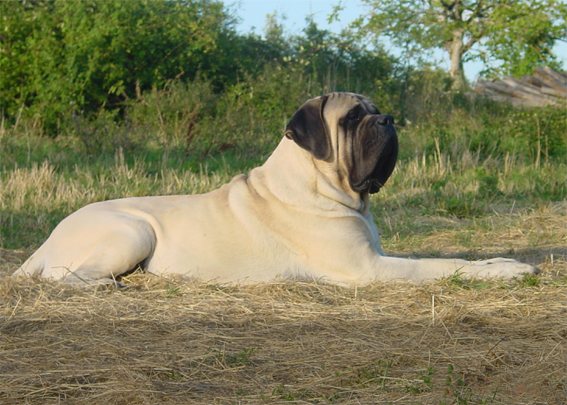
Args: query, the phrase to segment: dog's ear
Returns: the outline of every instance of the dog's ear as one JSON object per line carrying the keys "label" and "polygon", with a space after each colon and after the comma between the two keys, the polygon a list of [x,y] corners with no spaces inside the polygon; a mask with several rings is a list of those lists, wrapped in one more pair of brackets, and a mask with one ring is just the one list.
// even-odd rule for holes
{"label": "dog's ear", "polygon": [[308,101],[296,111],[287,125],[285,134],[288,138],[292,139],[301,147],[311,152],[316,159],[323,160],[327,159],[331,154],[331,147],[328,130],[323,115],[324,106],[327,100],[327,96],[323,96]]}

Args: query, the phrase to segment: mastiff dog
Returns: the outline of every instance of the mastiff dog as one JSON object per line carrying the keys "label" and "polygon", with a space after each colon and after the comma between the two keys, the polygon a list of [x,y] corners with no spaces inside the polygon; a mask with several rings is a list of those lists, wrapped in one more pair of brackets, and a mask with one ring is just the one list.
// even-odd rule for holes
{"label": "mastiff dog", "polygon": [[378,231],[369,210],[369,195],[378,192],[393,172],[398,152],[398,140],[392,116],[381,113],[367,97],[351,93],[332,93],[306,101],[292,117],[286,127],[285,135],[264,165],[250,171],[249,175],[238,175],[229,183],[214,191],[200,195],[162,196],[127,198],[93,203],[71,214],[58,225],[44,244],[15,272],[15,276],[39,276],[79,284],[116,284],[116,278],[139,267],[153,274],[177,274],[206,281],[242,283],[289,279],[317,280],[340,285],[363,285],[373,281],[403,279],[417,281],[439,278],[459,272],[468,277],[510,277],[537,272],[535,267],[510,259],[498,258],[481,261],[467,261],[459,259],[415,259],[387,257],[382,250]]}

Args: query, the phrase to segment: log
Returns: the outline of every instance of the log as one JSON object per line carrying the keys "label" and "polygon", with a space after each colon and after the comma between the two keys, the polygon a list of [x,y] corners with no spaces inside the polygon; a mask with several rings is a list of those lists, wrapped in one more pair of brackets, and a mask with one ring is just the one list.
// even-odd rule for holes
{"label": "log", "polygon": [[516,79],[508,77],[505,77],[502,81],[507,84],[514,89],[519,92],[527,93],[540,98],[547,99],[555,103],[555,97],[544,94],[543,93],[541,88],[538,88],[526,82],[522,82]]}
{"label": "log", "polygon": [[482,83],[477,82],[477,87],[474,89],[480,89],[479,93],[487,93],[493,96],[496,95],[501,95],[505,97],[518,99],[517,102],[521,104],[521,100],[530,100],[530,105],[538,105],[550,103],[551,104],[555,104],[554,100],[540,95],[536,93],[529,93],[518,87],[517,86],[513,87],[502,81],[494,82],[482,81]]}
{"label": "log", "polygon": [[556,106],[567,105],[567,72],[557,72],[546,66],[543,68],[536,68],[534,75],[524,75],[521,80],[510,77],[505,77],[501,80],[493,81],[489,81],[479,78],[475,84],[474,91],[484,95],[496,101],[503,102],[507,102],[519,106],[535,106],[554,105]]}
{"label": "log", "polygon": [[527,75],[525,75],[522,77],[522,81],[530,84],[536,87],[540,88],[545,85],[544,84],[541,80],[538,79],[533,76]]}
{"label": "log", "polygon": [[565,97],[565,92],[548,87],[542,87],[541,92],[545,94],[553,96],[557,98],[560,98]]}
{"label": "log", "polygon": [[567,88],[567,77],[558,72],[557,72],[553,70],[547,66],[543,67],[543,69],[547,74],[547,75],[551,77],[559,83],[565,88]]}
{"label": "log", "polygon": [[561,83],[561,81],[557,80],[550,75],[548,75],[543,69],[537,68],[536,69],[535,77],[542,81],[547,87],[554,89],[558,91],[567,95],[567,84]]}

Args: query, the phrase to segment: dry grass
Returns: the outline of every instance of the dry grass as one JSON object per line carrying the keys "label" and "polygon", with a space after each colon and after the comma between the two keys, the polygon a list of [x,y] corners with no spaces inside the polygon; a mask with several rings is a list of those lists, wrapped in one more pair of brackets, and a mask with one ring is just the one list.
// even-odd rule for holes
{"label": "dry grass", "polygon": [[15,281],[7,277],[30,252],[0,250],[0,402],[4,404],[238,404],[283,403],[420,404],[565,404],[567,381],[567,264],[565,203],[510,215],[493,215],[477,221],[421,217],[415,221],[433,221],[439,229],[417,239],[404,235],[390,243],[390,250],[426,256],[430,250],[467,256],[472,233],[487,250],[475,251],[478,256],[515,250],[515,256],[539,266],[543,275],[523,281],[464,281],[456,276],[427,285],[400,283],[378,283],[356,290],[311,283],[288,282],[248,286],[225,286],[168,280],[135,273],[123,280],[129,287],[123,290],[83,291],[40,280]]}

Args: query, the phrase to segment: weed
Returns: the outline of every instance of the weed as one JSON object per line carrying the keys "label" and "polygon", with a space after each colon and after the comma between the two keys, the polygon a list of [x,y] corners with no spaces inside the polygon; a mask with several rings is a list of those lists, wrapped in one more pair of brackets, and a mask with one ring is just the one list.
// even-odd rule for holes
{"label": "weed", "polygon": [[272,392],[272,396],[276,396],[280,398],[281,399],[288,401],[295,401],[295,395],[289,390],[288,390],[284,384],[281,384],[274,388]]}
{"label": "weed", "polygon": [[459,269],[452,274],[453,275],[447,276],[445,280],[448,285],[454,285],[452,286],[462,287],[468,284],[468,281],[462,277],[464,273]]}
{"label": "weed", "polygon": [[210,349],[209,353],[213,354],[206,357],[206,362],[217,364],[222,366],[222,368],[235,368],[247,366],[252,365],[251,358],[255,350],[254,348],[251,349],[245,348],[242,351],[234,353],[227,353],[223,350],[224,351],[220,352],[216,349]]}
{"label": "weed", "polygon": [[[384,390],[386,387],[388,373],[392,366],[392,360],[387,361],[377,360],[374,364],[354,370],[354,378],[350,378],[347,384],[355,384],[364,387],[371,385],[377,385],[380,389]],[[345,383],[344,379],[342,383]]]}
{"label": "weed", "polygon": [[464,273],[458,269],[451,275],[439,280],[441,284],[447,287],[453,287],[465,290],[481,290],[490,288],[494,287],[495,283],[494,281],[481,281],[474,278],[463,278]]}
{"label": "weed", "polygon": [[180,287],[176,287],[169,283],[168,283],[166,287],[165,296],[167,298],[174,298],[182,296],[182,294],[180,290]]}
{"label": "weed", "polygon": [[251,364],[251,357],[256,349],[248,349],[244,348],[242,351],[225,357],[227,364],[228,364],[234,367],[245,366]]}
{"label": "weed", "polygon": [[524,274],[521,278],[519,277],[514,277],[520,287],[539,287],[540,285],[541,279],[540,281],[540,276],[536,274]]}
{"label": "weed", "polygon": [[325,390],[317,388],[317,389],[296,388],[292,385],[288,385],[281,383],[272,390],[272,397],[286,401],[294,402],[297,401],[307,401],[310,403],[333,403],[343,398],[343,394],[340,392],[336,392],[328,394],[324,393]]}
{"label": "weed", "polygon": [[551,285],[558,286],[556,287],[566,286],[567,284],[567,276],[561,276],[552,282]]}
{"label": "weed", "polygon": [[182,373],[174,371],[172,371],[170,377],[171,380],[179,380],[185,377]]}
{"label": "weed", "polygon": [[415,394],[419,394],[425,392],[431,392],[433,387],[433,376],[435,373],[434,367],[427,367],[426,372],[420,372],[417,380],[412,384],[406,386],[406,392]]}
{"label": "weed", "polygon": [[445,395],[453,397],[458,405],[468,405],[470,400],[472,399],[472,392],[465,381],[463,376],[455,373],[453,365],[449,363],[447,373],[448,375],[446,379],[445,386]]}

